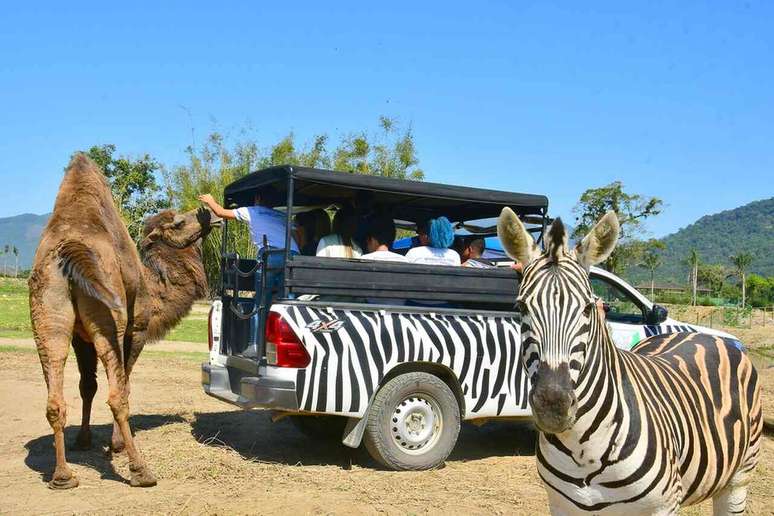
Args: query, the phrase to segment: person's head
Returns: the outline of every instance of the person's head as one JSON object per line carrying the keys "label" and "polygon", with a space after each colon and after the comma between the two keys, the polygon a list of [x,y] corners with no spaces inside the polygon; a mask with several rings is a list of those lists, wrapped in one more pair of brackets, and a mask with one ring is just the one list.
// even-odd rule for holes
{"label": "person's head", "polygon": [[294,221],[296,225],[297,237],[296,239],[299,245],[303,247],[311,242],[318,242],[322,236],[329,234],[331,229],[329,215],[322,209],[316,209],[311,211],[299,213],[295,216]]}
{"label": "person's head", "polygon": [[505,251],[512,258],[523,265],[523,275],[515,305],[521,319],[522,363],[531,383],[529,401],[537,427],[544,433],[554,434],[566,431],[574,425],[578,409],[577,387],[588,357],[598,355],[600,345],[610,337],[596,304],[589,278],[589,267],[607,259],[614,249],[620,233],[620,224],[614,212],[609,211],[573,249],[568,248],[566,229],[559,218],[553,222],[545,238],[545,252],[541,250],[514,212],[508,208],[504,208],[498,220],[498,235]]}
{"label": "person's head", "polygon": [[357,230],[358,218],[352,206],[348,205],[344,205],[335,213],[333,221],[333,233],[339,236],[343,244],[350,249],[350,255],[354,236]]}
{"label": "person's head", "polygon": [[324,236],[331,232],[331,219],[327,212],[323,209],[319,208],[311,211],[310,213],[314,219],[314,238],[317,242]]}
{"label": "person's head", "polygon": [[420,246],[425,246],[429,245],[428,228],[428,219],[422,219],[416,222],[416,231]]}
{"label": "person's head", "polygon": [[396,234],[396,230],[394,222],[391,217],[384,215],[378,215],[369,220],[365,234],[366,238],[366,245],[370,253],[378,250],[380,246],[389,246],[394,242]]}
{"label": "person's head", "polygon": [[462,254],[462,258],[465,262],[470,259],[474,259],[481,258],[484,252],[485,247],[485,243],[483,239],[478,238],[469,242],[465,247]]}
{"label": "person's head", "polygon": [[254,197],[254,206],[261,206],[270,207],[275,206],[282,202],[280,199],[280,195],[273,187],[269,186],[265,186],[257,191]]}
{"label": "person's head", "polygon": [[441,216],[430,220],[428,224],[428,231],[427,235],[429,240],[429,246],[436,248],[449,248],[452,244],[454,240],[454,233],[452,225],[446,217]]}
{"label": "person's head", "polygon": [[299,247],[303,247],[314,239],[314,228],[315,222],[313,217],[310,212],[303,212],[295,215],[294,219],[295,227],[295,239]]}

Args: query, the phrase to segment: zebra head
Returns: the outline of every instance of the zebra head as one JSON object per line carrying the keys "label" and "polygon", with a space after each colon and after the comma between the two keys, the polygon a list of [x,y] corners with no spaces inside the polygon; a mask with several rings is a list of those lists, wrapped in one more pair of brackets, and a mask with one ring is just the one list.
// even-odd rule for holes
{"label": "zebra head", "polygon": [[605,260],[615,247],[619,233],[619,224],[616,214],[611,211],[604,215],[585,238],[572,250],[568,249],[566,229],[559,218],[554,221],[547,234],[544,252],[540,249],[514,212],[504,207],[498,221],[498,235],[508,255],[524,265],[523,277],[516,303],[521,319],[522,361],[532,386],[529,400],[538,429],[546,433],[562,433],[573,426],[577,409],[576,384],[585,364],[590,342],[591,319],[596,316],[595,303],[588,275],[590,266]]}

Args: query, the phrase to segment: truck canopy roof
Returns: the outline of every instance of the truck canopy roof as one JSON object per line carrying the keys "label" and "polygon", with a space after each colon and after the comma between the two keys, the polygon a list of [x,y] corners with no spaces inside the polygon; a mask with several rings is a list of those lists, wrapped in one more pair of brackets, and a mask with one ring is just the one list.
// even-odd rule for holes
{"label": "truck canopy roof", "polygon": [[291,205],[296,206],[308,206],[349,201],[390,208],[394,218],[412,221],[443,215],[456,222],[485,219],[498,216],[503,206],[508,206],[521,216],[536,215],[543,217],[547,213],[548,201],[547,196],[509,192],[366,175],[303,167],[284,165],[260,170],[243,177],[227,186],[224,193],[226,207],[252,205],[256,194],[260,193],[266,204],[273,207],[287,206],[289,199],[288,190],[292,187],[293,191]]}

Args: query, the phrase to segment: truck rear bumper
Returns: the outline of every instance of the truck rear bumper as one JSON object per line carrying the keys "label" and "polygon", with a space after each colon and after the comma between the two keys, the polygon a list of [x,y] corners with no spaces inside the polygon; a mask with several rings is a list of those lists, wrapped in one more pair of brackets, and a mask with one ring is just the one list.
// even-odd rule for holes
{"label": "truck rear bumper", "polygon": [[246,376],[230,367],[207,363],[203,363],[201,368],[202,374],[202,385],[205,393],[213,397],[245,409],[259,408],[278,409],[290,411],[298,411],[298,401],[296,393],[295,370],[287,370],[271,367],[260,367],[257,376]]}

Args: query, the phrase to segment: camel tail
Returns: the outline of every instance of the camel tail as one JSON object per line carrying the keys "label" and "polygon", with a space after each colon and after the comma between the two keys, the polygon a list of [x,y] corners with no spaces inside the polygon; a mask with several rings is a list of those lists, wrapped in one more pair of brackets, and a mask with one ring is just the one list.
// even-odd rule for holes
{"label": "camel tail", "polygon": [[80,241],[64,241],[58,248],[59,265],[63,275],[76,285],[87,295],[101,302],[110,309],[119,309],[123,306],[118,296],[107,287],[103,273],[99,267],[95,253],[88,247]]}

